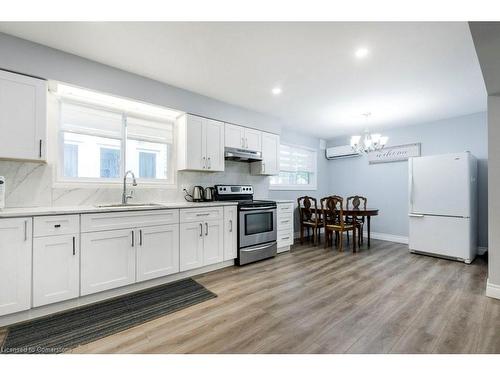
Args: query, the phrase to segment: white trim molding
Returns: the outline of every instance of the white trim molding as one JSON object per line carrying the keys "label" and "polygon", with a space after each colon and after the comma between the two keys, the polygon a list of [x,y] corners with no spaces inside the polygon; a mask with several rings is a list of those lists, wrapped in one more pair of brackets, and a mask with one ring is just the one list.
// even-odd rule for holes
{"label": "white trim molding", "polygon": [[500,285],[490,283],[489,278],[487,280],[486,292],[486,296],[497,299],[500,299]]}
{"label": "white trim molding", "polygon": [[[371,232],[370,235],[371,235],[371,239],[375,239],[380,240],[387,241],[404,244],[408,244],[410,239],[406,236],[402,236],[384,233],[375,232]],[[365,238],[367,237],[367,233],[366,231],[362,234]]]}

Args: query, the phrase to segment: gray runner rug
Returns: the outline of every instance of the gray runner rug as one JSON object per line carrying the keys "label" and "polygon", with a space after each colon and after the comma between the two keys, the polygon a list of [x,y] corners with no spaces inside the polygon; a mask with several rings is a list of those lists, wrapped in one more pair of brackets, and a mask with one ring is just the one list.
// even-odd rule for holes
{"label": "gray runner rug", "polygon": [[216,295],[192,279],[186,279],[140,291],[64,312],[26,322],[13,325],[9,327],[2,346],[0,342],[0,353],[17,353],[21,354],[38,353],[60,353],[151,320],[216,297]]}

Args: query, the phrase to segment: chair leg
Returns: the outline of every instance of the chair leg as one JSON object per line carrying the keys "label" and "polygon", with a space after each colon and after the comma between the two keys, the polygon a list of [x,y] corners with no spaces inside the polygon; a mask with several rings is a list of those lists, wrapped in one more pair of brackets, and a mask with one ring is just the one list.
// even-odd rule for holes
{"label": "chair leg", "polygon": [[347,236],[347,244],[349,245],[350,240],[349,235],[349,231],[346,232]]}
{"label": "chair leg", "polygon": [[326,249],[328,245],[328,233],[329,232],[325,231],[325,239],[324,248]]}
{"label": "chair leg", "polygon": [[300,244],[303,245],[303,231],[304,227],[301,222],[300,227]]}
{"label": "chair leg", "polygon": [[353,251],[355,254],[356,250],[356,242],[357,238],[356,233],[356,225],[354,225],[353,228]]}
{"label": "chair leg", "polygon": [[316,227],[312,227],[313,244],[313,246],[316,246]]}
{"label": "chair leg", "polygon": [[339,242],[340,240],[339,251],[342,252],[343,252],[343,233],[341,230],[339,233]]}

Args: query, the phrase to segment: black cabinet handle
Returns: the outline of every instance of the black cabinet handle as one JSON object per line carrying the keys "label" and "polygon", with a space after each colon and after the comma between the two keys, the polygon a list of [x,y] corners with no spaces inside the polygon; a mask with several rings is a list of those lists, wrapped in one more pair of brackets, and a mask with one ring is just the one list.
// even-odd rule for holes
{"label": "black cabinet handle", "polygon": [[61,226],[61,224],[55,224],[54,227],[56,228],[60,228]]}
{"label": "black cabinet handle", "polygon": [[73,236],[72,240],[73,248],[73,255],[77,254],[76,253],[76,247],[75,242],[76,240],[74,236]]}
{"label": "black cabinet handle", "polygon": [[43,157],[42,156],[42,139],[40,139],[39,142],[39,158]]}
{"label": "black cabinet handle", "polygon": [[142,230],[143,229],[139,230],[140,238],[140,245],[141,247],[143,243],[143,239]]}
{"label": "black cabinet handle", "polygon": [[131,233],[132,235],[132,239],[131,246],[134,247],[135,243],[134,236],[134,232],[132,229]]}

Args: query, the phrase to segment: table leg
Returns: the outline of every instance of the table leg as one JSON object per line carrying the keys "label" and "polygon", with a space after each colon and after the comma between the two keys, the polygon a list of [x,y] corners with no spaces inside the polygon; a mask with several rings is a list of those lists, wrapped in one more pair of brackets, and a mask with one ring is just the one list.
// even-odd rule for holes
{"label": "table leg", "polygon": [[371,217],[369,216],[367,216],[367,245],[369,249],[370,247],[370,227]]}

